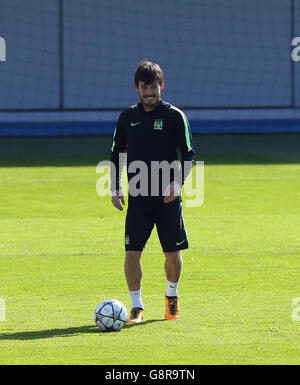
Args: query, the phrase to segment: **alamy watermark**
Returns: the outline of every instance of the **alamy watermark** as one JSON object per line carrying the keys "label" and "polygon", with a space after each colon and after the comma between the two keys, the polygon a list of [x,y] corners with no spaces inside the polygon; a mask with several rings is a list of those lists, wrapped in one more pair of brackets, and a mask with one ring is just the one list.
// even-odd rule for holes
{"label": "alamy watermark", "polygon": [[300,59],[300,37],[294,37],[292,40],[291,45],[295,47],[292,51],[291,53],[291,57],[294,62],[298,62]]}
{"label": "alamy watermark", "polygon": [[6,303],[4,298],[0,297],[0,322],[2,321],[6,321]]}
{"label": "alamy watermark", "polygon": [[0,61],[5,62],[6,60],[6,42],[4,38],[2,37],[0,37]]}
{"label": "alamy watermark", "polygon": [[[152,161],[150,165],[140,160],[136,160],[127,165],[127,172],[130,177],[128,182],[127,178],[121,178],[121,171],[117,178],[117,171],[114,163],[107,161],[103,161],[99,162],[96,169],[96,173],[102,174],[98,180],[96,186],[96,191],[99,196],[104,197],[114,194],[117,187],[113,187],[118,179],[120,182],[120,189],[124,197],[128,194],[133,197],[140,196],[167,196],[172,182],[175,196],[181,195],[185,198],[184,203],[186,207],[200,207],[204,201],[204,161],[196,161],[194,164],[190,161],[184,161],[184,171],[187,177],[182,185],[183,173],[178,161],[174,161],[170,163],[166,161]],[[119,170],[123,169],[123,166],[126,162],[126,154],[120,154],[119,159]]]}
{"label": "alamy watermark", "polygon": [[293,322],[294,321],[300,321],[300,297],[297,297],[292,300],[292,306],[296,307],[293,309],[291,314]]}

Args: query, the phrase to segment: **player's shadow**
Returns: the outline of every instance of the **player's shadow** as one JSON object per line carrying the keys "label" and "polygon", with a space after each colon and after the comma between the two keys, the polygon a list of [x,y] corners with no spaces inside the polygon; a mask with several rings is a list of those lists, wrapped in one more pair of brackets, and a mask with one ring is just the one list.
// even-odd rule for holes
{"label": "player's shadow", "polygon": [[133,324],[135,323],[126,323],[123,327],[123,329],[130,328],[130,327],[143,326],[150,323],[159,322],[165,321],[165,319],[149,319],[151,320],[142,321],[144,322]]}
{"label": "player's shadow", "polygon": [[30,331],[18,332],[14,333],[0,334],[0,340],[31,340],[48,338],[59,337],[66,337],[77,334],[90,333],[99,333],[99,329],[94,325],[92,326],[86,326],[74,327],[59,329],[54,329],[42,330]]}
{"label": "player's shadow", "polygon": [[[74,327],[59,329],[54,329],[31,331],[18,332],[14,333],[0,334],[0,340],[32,340],[49,338],[62,337],[69,337],[73,335],[80,334],[102,334],[96,325],[86,326]],[[147,320],[142,323],[138,324],[130,324],[126,323],[123,328],[124,329],[134,326],[140,326],[145,325],[149,323],[164,321],[164,319],[156,319],[151,320]]]}

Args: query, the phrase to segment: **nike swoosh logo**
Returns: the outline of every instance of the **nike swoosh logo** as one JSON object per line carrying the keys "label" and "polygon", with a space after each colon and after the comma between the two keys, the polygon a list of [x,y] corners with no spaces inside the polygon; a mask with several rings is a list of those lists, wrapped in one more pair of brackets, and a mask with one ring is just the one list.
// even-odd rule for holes
{"label": "nike swoosh logo", "polygon": [[185,242],[185,240],[184,240],[180,242],[176,242],[177,247],[178,246]]}
{"label": "nike swoosh logo", "polygon": [[142,123],[143,122],[139,122],[135,123],[131,122],[131,126],[135,126]]}

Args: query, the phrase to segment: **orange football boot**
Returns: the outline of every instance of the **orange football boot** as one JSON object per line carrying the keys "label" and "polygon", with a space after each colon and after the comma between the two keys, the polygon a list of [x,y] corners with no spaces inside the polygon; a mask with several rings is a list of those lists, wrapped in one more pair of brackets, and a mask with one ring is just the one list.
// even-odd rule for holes
{"label": "orange football boot", "polygon": [[165,319],[168,320],[178,320],[179,318],[179,305],[178,298],[176,297],[169,297],[165,296],[166,309],[165,312]]}
{"label": "orange football boot", "polygon": [[135,307],[134,309],[133,307],[130,313],[130,316],[127,322],[130,323],[141,323],[143,321],[144,317],[144,310],[138,307]]}

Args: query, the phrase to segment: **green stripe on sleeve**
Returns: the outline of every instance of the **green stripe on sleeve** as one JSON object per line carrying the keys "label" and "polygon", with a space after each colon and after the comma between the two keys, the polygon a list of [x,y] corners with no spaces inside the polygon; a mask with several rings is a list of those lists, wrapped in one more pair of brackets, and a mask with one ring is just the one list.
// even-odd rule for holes
{"label": "green stripe on sleeve", "polygon": [[188,121],[185,115],[181,110],[177,108],[172,105],[171,104],[171,108],[175,110],[180,113],[181,116],[183,120],[185,129],[185,133],[186,143],[188,150],[188,151],[192,150],[190,139],[189,130],[189,126]]}
{"label": "green stripe on sleeve", "polygon": [[116,127],[115,128],[113,136],[113,141],[111,149],[111,151],[113,151],[115,146],[115,141]]}

